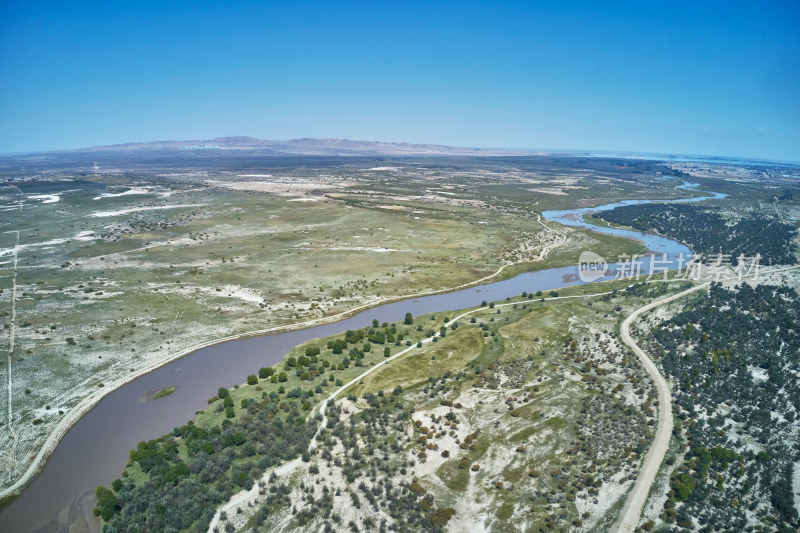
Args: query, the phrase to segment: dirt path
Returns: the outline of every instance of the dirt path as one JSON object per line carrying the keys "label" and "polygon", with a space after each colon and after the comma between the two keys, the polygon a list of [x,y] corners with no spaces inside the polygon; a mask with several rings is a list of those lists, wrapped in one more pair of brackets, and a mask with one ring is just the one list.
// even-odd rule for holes
{"label": "dirt path", "polygon": [[615,524],[611,528],[611,533],[631,533],[637,525],[644,505],[668,447],[673,429],[672,410],[672,396],[668,385],[656,366],[643,350],[632,340],[629,326],[643,314],[657,307],[708,287],[711,282],[706,282],[674,295],[650,303],[634,311],[623,322],[620,329],[622,341],[636,354],[645,370],[654,382],[658,393],[658,424],[655,436],[649,450],[645,456],[639,474],[631,491],[628,496]]}
{"label": "dirt path", "polygon": [[[645,369],[656,384],[659,396],[659,423],[654,441],[645,457],[640,473],[617,521],[610,531],[622,533],[632,532],[639,520],[641,511],[667,449],[672,431],[671,393],[667,384],[650,358],[633,341],[630,335],[630,324],[649,310],[709,286],[710,281],[681,292],[650,303],[636,310],[623,321],[621,328],[622,341],[636,353]],[[309,452],[317,447],[317,437],[327,425],[326,408],[348,389],[391,362],[418,348],[416,344],[412,345],[366,370],[334,391],[330,396],[311,411],[308,417],[313,417],[318,411],[322,416],[319,426],[309,445]],[[217,510],[208,528],[208,533],[213,533],[220,521],[221,513],[225,512],[231,522],[239,529],[249,517],[246,513],[240,515],[235,512],[237,507],[255,505],[259,498],[258,481],[250,490],[237,493]],[[287,463],[266,471],[260,481],[267,481],[272,474],[287,477],[301,464],[300,457]],[[612,294],[612,290],[596,293],[545,298],[545,301],[594,297]],[[447,328],[467,316],[491,308],[486,306],[464,312],[446,323]],[[540,302],[541,297],[528,300],[494,305],[498,308],[520,304]],[[437,331],[433,336],[422,340],[423,346],[441,335]],[[682,282],[684,279],[671,279],[665,283]],[[664,283],[660,280],[653,280],[646,283]],[[790,267],[777,270],[787,270],[799,267]]]}
{"label": "dirt path", "polygon": [[[337,389],[330,396],[311,411],[309,417],[315,416],[315,412],[319,412],[322,416],[319,426],[309,445],[308,451],[314,450],[317,445],[317,437],[327,425],[326,408],[348,389],[391,362],[418,348],[416,343],[371,367]],[[225,512],[229,520],[238,528],[244,525],[249,517],[246,513],[241,515],[236,513],[236,507],[255,505],[258,500],[260,488],[257,481],[250,490],[245,490],[233,495],[229,501],[218,508],[208,528],[208,533],[213,533],[218,526],[223,512]],[[291,474],[301,464],[300,457],[285,464],[266,471],[259,481],[266,481],[274,474],[285,477]],[[487,306],[464,312],[446,323],[445,327],[449,327],[461,319],[474,313],[491,309]],[[594,297],[612,293],[608,292],[546,298],[546,301],[555,300]],[[498,308],[520,304],[540,302],[541,298],[495,305],[494,308]],[[441,336],[438,330],[434,335],[421,341],[423,345],[433,342],[433,339]]]}
{"label": "dirt path", "polygon": [[[501,275],[506,268],[515,265],[515,263],[504,263],[495,272],[477,280],[453,287],[432,291],[421,292],[400,296],[380,298],[336,314],[302,322],[242,333],[198,344],[173,355],[166,355],[157,359],[150,364],[115,381],[84,398],[59,421],[49,434],[33,461],[19,478],[8,486],[0,490],[0,498],[20,491],[45,463],[67,431],[104,397],[127,383],[164,365],[200,349],[224,342],[254,336],[306,328],[318,325],[330,323],[376,306],[391,302],[457,291],[485,283]],[[542,260],[551,249],[564,243],[560,242],[546,247],[539,256]],[[540,221],[547,230],[557,233],[561,233],[549,227]],[[9,395],[10,393],[10,370],[9,372]]]}
{"label": "dirt path", "polygon": [[568,238],[565,232],[548,226],[542,222],[542,218],[540,213],[537,213],[537,222],[547,231],[555,233],[561,237],[561,239],[545,246],[543,248],[538,256],[532,260],[536,261],[543,260],[549,253],[553,249],[566,243]]}
{"label": "dirt path", "polygon": [[[646,354],[632,339],[630,333],[630,325],[643,314],[659,306],[708,287],[711,282],[709,281],[677,294],[655,301],[636,310],[624,320],[621,326],[621,336],[624,343],[634,351],[647,372],[654,381],[658,392],[659,410],[659,417],[656,435],[644,459],[638,476],[615,523],[610,529],[611,533],[628,533],[633,531],[638,524],[643,508],[669,445],[673,426],[672,413],[672,397],[667,383],[652,360]],[[775,268],[762,271],[763,275],[785,271],[799,269],[799,264],[786,267]],[[757,272],[754,276],[744,278],[756,280],[759,276]]]}
{"label": "dirt path", "polygon": [[[247,332],[213,340],[190,347],[175,354],[161,357],[135,372],[131,373],[84,398],[58,422],[46,439],[33,461],[18,479],[0,491],[0,498],[7,496],[21,490],[44,464],[68,430],[100,401],[105,396],[137,378],[173,361],[200,349],[228,341],[254,336],[306,328],[333,322],[375,306],[390,302],[450,292],[482,284],[498,276],[511,264],[501,265],[494,273],[477,280],[450,288],[395,297],[381,298],[329,316],[288,325]],[[11,378],[9,370],[8,384],[9,404],[9,430],[12,434],[12,438],[16,441],[16,436],[10,424],[10,410]],[[12,321],[12,343],[13,341],[13,319]],[[9,361],[11,356],[9,351],[8,357]]]}

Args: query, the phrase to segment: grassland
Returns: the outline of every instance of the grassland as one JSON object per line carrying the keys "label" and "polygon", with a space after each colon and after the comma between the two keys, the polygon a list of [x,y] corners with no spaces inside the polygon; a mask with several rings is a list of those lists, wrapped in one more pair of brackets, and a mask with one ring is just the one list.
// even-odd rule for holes
{"label": "grassland", "polygon": [[537,212],[547,209],[589,206],[625,198],[670,198],[686,195],[670,182],[653,179],[668,168],[643,162],[509,158],[421,158],[374,162],[344,159],[329,161],[308,158],[289,164],[203,160],[205,167],[178,168],[172,163],[108,163],[114,170],[101,174],[48,168],[36,176],[5,165],[2,170],[12,183],[2,189],[0,219],[5,229],[0,235],[0,314],[14,346],[0,366],[10,392],[0,396],[0,408],[11,415],[0,421],[0,433],[18,438],[2,440],[3,463],[0,485],[6,487],[20,476],[54,428],[68,417],[78,418],[78,403],[201,344],[228,337],[292,327],[409,294],[446,289],[486,277],[506,266],[497,279],[532,269],[574,264],[581,251],[588,248],[608,257],[640,251],[639,244],[543,223]]}
{"label": "grassland", "polygon": [[[648,299],[679,290],[684,284],[648,284],[617,293],[623,282],[560,291],[558,298],[514,298],[488,308],[476,308],[434,342],[428,342],[380,369],[342,393],[316,448],[290,477],[276,478],[267,471],[260,483],[261,503],[225,520],[241,526],[309,530],[353,523],[361,530],[386,519],[394,527],[413,527],[429,513],[450,513],[448,530],[523,531],[580,524],[601,529],[611,524],[618,502],[632,482],[654,426],[652,383],[618,342],[614,333],[620,316]],[[229,414],[221,397],[210,399],[211,407],[197,416],[193,425],[208,430],[225,426],[227,420],[253,415],[271,402],[289,407],[296,397],[300,413],[309,412],[335,388],[383,360],[385,352],[377,345],[358,356],[361,340],[339,355],[332,353],[329,342],[343,339],[341,335],[300,345],[264,379],[229,390]],[[388,344],[390,355],[429,336],[453,317],[439,314],[414,318],[412,325],[400,323],[362,330],[364,338],[377,331],[394,332],[400,345]],[[415,492],[414,501],[431,497],[427,512],[414,506],[411,511],[351,505],[371,490],[384,490],[390,483],[406,497]],[[122,476],[130,492],[147,477],[132,460]],[[164,446],[177,445],[181,459],[190,463],[182,439],[166,438]],[[294,513],[286,506],[276,504],[272,487],[294,504]],[[309,494],[331,496],[305,506]],[[296,361],[315,353],[305,367]]]}
{"label": "grassland", "polygon": [[[636,173],[619,178],[608,171],[549,169],[525,170],[523,165],[441,164],[415,160],[379,170],[363,165],[322,174],[293,168],[290,178],[261,180],[225,174],[170,181],[117,178],[111,183],[80,183],[38,193],[58,195],[59,200],[8,197],[7,226],[21,229],[20,247],[6,233],[3,301],[17,344],[9,356],[13,362],[12,423],[26,429],[17,449],[18,465],[77,399],[153,362],[166,360],[198,342],[322,318],[345,310],[414,292],[450,287],[489,275],[505,264],[503,277],[534,268],[573,264],[580,251],[589,248],[607,257],[639,250],[638,244],[541,224],[537,210],[600,204],[625,197],[666,198],[686,194]],[[476,313],[436,342],[427,343],[344,391],[318,449],[290,476],[262,479],[260,503],[225,521],[238,527],[307,530],[380,527],[381,521],[412,529],[424,522],[470,530],[607,529],[632,481],[654,425],[652,385],[616,339],[619,315],[658,295],[655,286],[591,298],[522,302],[521,298]],[[214,398],[194,425],[221,430],[277,400],[279,418],[307,416],[334,389],[389,356],[428,337],[447,321],[445,315],[415,317],[413,326],[394,325],[402,344],[376,345],[360,359],[332,353],[325,338],[299,347],[289,357],[300,358],[308,347],[321,349],[311,378],[283,362],[273,370],[286,373],[286,381],[259,380],[230,390],[233,418],[223,398]],[[125,470],[125,487],[141,486],[149,477],[133,460]],[[559,291],[562,296],[599,291],[596,285]],[[19,261],[15,299],[10,264],[12,253]],[[189,451],[178,437],[178,459],[189,463]],[[411,505],[409,514],[390,508],[395,500]],[[74,391],[54,381],[64,372]],[[43,375],[43,386],[21,388]],[[243,488],[234,481],[223,494]],[[237,474],[249,463],[236,459]],[[387,505],[373,503],[376,490]],[[10,322],[12,303],[19,317]]]}
{"label": "grassland", "polygon": [[[0,233],[0,311],[14,346],[0,366],[10,392],[0,396],[0,408],[11,415],[0,422],[2,433],[16,432],[17,439],[3,439],[4,464],[0,481],[6,487],[24,471],[52,429],[84,399],[203,343],[230,336],[291,326],[413,293],[445,289],[481,279],[510,264],[501,277],[527,270],[574,263],[581,250],[589,248],[610,256],[640,249],[635,243],[568,229],[549,228],[531,207],[554,207],[551,195],[526,191],[526,172],[481,168],[464,169],[414,163],[389,171],[337,167],[335,172],[293,168],[275,179],[245,178],[230,172],[195,174],[125,175],[77,177],[68,173],[4,188],[1,198],[4,233]],[[584,204],[593,179],[586,176],[585,183],[557,201]],[[620,182],[619,194],[663,195],[667,189],[653,191],[640,184]]]}

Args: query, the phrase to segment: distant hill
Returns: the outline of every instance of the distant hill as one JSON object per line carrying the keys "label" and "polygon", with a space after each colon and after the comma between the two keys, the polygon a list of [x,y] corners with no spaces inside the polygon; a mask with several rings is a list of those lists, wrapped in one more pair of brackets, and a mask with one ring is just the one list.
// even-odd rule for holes
{"label": "distant hill", "polygon": [[183,150],[255,150],[272,152],[276,154],[309,155],[359,155],[372,154],[395,155],[493,155],[532,154],[524,151],[453,147],[441,145],[359,141],[344,139],[317,139],[307,138],[287,140],[263,140],[251,137],[236,136],[217,138],[208,140],[160,141],[121,144],[70,150],[69,152],[127,152]]}

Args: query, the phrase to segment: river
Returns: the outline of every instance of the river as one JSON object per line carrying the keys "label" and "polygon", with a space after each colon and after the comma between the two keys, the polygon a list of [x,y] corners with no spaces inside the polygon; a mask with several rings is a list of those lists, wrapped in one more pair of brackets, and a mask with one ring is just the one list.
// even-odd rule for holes
{"label": "river", "polygon": [[[447,312],[478,305],[482,300],[497,301],[524,292],[546,291],[586,283],[579,278],[577,265],[520,274],[509,279],[448,293],[415,298],[382,305],[337,322],[305,329],[226,342],[198,350],[138,378],[109,394],[67,432],[37,478],[26,488],[22,496],[0,514],[0,532],[68,532],[96,531],[97,523],[90,515],[95,487],[108,485],[121,474],[129,454],[139,441],[155,438],[192,419],[196,411],[203,409],[220,386],[230,387],[242,383],[259,368],[276,364],[295,346],[305,341],[371,325],[373,319],[383,322],[400,321],[408,311],[415,316],[433,312]],[[659,256],[666,253],[671,266],[677,266],[680,257],[687,259],[691,251],[684,245],[668,238],[630,230],[597,226],[584,221],[584,215],[625,205],[654,202],[654,200],[628,200],[598,207],[544,212],[545,219],[567,225],[638,240]],[[167,387],[176,387],[175,393],[152,401],[153,392]],[[720,192],[712,195],[678,200],[684,202],[725,198]],[[615,266],[612,262],[607,275],[595,281],[614,278]],[[678,188],[694,191],[696,184],[685,183]]]}

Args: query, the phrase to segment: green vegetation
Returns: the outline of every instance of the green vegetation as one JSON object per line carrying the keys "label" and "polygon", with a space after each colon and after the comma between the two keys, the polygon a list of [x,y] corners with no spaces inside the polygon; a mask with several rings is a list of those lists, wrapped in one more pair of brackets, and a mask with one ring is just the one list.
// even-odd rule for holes
{"label": "green vegetation", "polygon": [[[170,169],[142,165],[124,175],[81,178],[69,170],[49,171],[57,182],[21,182],[0,192],[3,222],[21,232],[0,235],[0,247],[17,256],[15,350],[11,355],[11,421],[18,439],[16,463],[24,466],[63,414],[89,394],[200,343],[251,332],[292,327],[412,293],[445,289],[484,278],[507,266],[496,280],[534,269],[572,264],[586,248],[608,257],[643,251],[639,243],[549,224],[538,215],[542,210],[597,205],[625,198],[672,198],[692,194],[656,177],[690,174],[710,189],[728,192],[738,208],[756,208],[765,200],[783,218],[797,205],[782,174],[761,169],[697,178],[695,168],[631,160],[543,157],[392,160],[392,167],[373,168],[374,161],[302,159],[292,165],[252,169],[280,177],[258,181],[225,167]],[[683,285],[614,283],[524,295],[476,312],[447,328],[445,316],[407,316],[396,324],[374,324],[299,346],[275,367],[253,368],[244,385],[220,390],[193,422],[135,449],[122,477],[98,492],[98,511],[109,531],[202,530],[217,507],[234,492],[260,481],[263,498],[249,510],[251,527],[419,530],[480,525],[491,530],[607,529],[648,445],[656,409],[651,383],[616,340],[619,315]],[[708,382],[733,373],[730,361],[749,341],[717,324],[700,326],[697,320],[669,333],[692,340],[678,352],[667,344],[654,352],[670,360],[682,399],[693,397],[697,407],[680,404],[676,432],[691,441],[676,464],[665,520],[684,528],[693,509],[734,493],[730,476],[737,462],[760,473],[759,482],[734,488],[760,497],[757,504],[737,495],[734,515],[766,513],[774,527],[797,526],[788,498],[792,469],[772,454],[792,455],[760,433],[751,439],[771,451],[751,456],[722,440],[720,416],[700,394]],[[700,251],[759,252],[774,263],[791,260],[794,225],[757,214],[684,206],[629,220],[687,241]],[[754,326],[741,317],[742,329],[763,336],[756,344],[769,352],[794,324],[774,320],[773,309],[749,308]],[[318,407],[333,391],[408,347],[415,348],[343,391],[319,437],[320,448],[307,449],[319,419]],[[700,358],[693,350],[705,343],[703,326],[738,339],[738,346],[716,345]],[[0,273],[1,315],[10,321],[11,260]],[[776,360],[756,362],[750,372],[789,382]],[[300,465],[292,476],[262,480],[263,473],[297,458]],[[758,424],[746,420],[747,428],[767,426],[767,406],[758,404]],[[584,299],[550,299],[602,290],[617,292]],[[704,427],[719,440],[694,438],[695,426]],[[221,529],[243,526],[242,517],[228,517]],[[58,203],[34,201],[42,193],[58,194]],[[0,483],[9,484],[16,472],[0,471]],[[741,393],[742,384],[714,395]],[[713,308],[728,321],[735,312]],[[698,483],[690,480],[697,471],[708,475]],[[777,399],[787,387],[768,390]],[[736,380],[748,377],[739,364]],[[669,233],[679,219],[682,233]]]}
{"label": "green vegetation", "polygon": [[[351,521],[361,529],[388,519],[396,527],[436,530],[461,519],[454,503],[467,492],[479,495],[476,505],[488,512],[499,511],[494,529],[503,530],[523,514],[531,524],[550,524],[544,504],[525,509],[515,503],[521,497],[560,502],[556,525],[578,520],[602,524],[609,507],[595,513],[578,512],[577,499],[598,496],[600,477],[635,472],[650,433],[652,390],[645,376],[611,336],[619,316],[614,309],[638,306],[644,300],[678,289],[684,285],[656,283],[584,299],[529,300],[527,294],[473,312],[476,322],[462,318],[434,343],[428,343],[378,369],[343,393],[350,400],[327,408],[327,424],[317,437],[318,447],[307,453],[310,438],[320,421],[314,410],[334,389],[382,361],[387,348],[392,355],[440,330],[450,317],[435,315],[414,318],[426,328],[400,322],[367,327],[296,346],[280,364],[258,373],[269,377],[231,389],[222,388],[194,421],[157,440],[138,444],[119,483],[102,490],[114,493],[115,508],[107,492],[97,512],[107,516],[108,531],[156,528],[204,529],[215,508],[240,489],[264,482],[261,503],[251,510],[250,526],[257,529],[287,520],[286,496],[294,503],[315,484],[314,499],[296,505],[291,527],[334,528]],[[263,472],[301,455],[300,477],[262,479]],[[590,288],[583,286],[560,290],[562,297],[624,286],[619,281]],[[391,337],[401,341],[401,346],[386,343],[383,350],[364,350],[365,340]],[[378,491],[388,506],[369,513]],[[178,502],[186,500],[204,502],[194,513]],[[612,420],[618,429],[611,435],[603,428]],[[343,507],[357,510],[355,515],[342,516]],[[634,393],[620,392],[633,382]],[[607,367],[615,359],[617,370]]]}
{"label": "green vegetation", "polygon": [[[166,527],[180,529],[200,527],[208,522],[216,506],[224,502],[237,487],[249,488],[263,470],[295,457],[307,448],[310,437],[316,429],[317,418],[308,418],[308,413],[335,384],[353,378],[369,366],[383,359],[385,350],[396,353],[401,347],[387,346],[380,354],[363,351],[362,339],[380,335],[415,341],[423,338],[423,334],[403,325],[394,324],[349,331],[345,335],[312,341],[297,347],[277,366],[258,370],[261,375],[278,378],[260,381],[251,374],[247,384],[233,389],[220,388],[207,409],[192,422],[157,440],[142,443],[134,450],[120,483],[110,489],[97,488],[104,498],[97,511],[108,524],[109,531],[157,530]],[[199,512],[192,512],[190,504],[178,501],[201,502]],[[137,509],[147,509],[147,521]],[[175,503],[167,509],[163,501]]]}
{"label": "green vegetation", "polygon": [[794,240],[798,232],[798,224],[781,220],[777,216],[749,212],[737,220],[732,221],[724,217],[722,210],[693,205],[669,204],[644,204],[619,207],[613,210],[597,213],[595,217],[618,224],[623,224],[644,231],[654,231],[686,243],[697,253],[702,254],[708,263],[712,254],[727,254],[731,264],[737,265],[739,256],[752,257],[761,254],[763,264],[794,264],[797,260],[797,246]]}
{"label": "green vegetation", "polygon": [[163,397],[168,396],[175,392],[176,388],[177,387],[168,387],[158,391],[153,397],[153,399],[158,399]]}
{"label": "green vegetation", "polygon": [[[57,159],[26,163],[24,176],[10,169],[5,176],[21,180],[0,192],[3,223],[19,230],[15,344],[12,361],[12,423],[17,436],[16,461],[20,466],[31,460],[50,430],[88,394],[97,394],[148,366],[169,359],[201,343],[255,331],[276,330],[416,292],[449,288],[490,276],[506,263],[514,263],[498,279],[536,268],[573,264],[582,249],[592,249],[610,256],[639,250],[637,244],[580,231],[547,229],[533,209],[573,206],[600,198],[598,191],[608,191],[588,169],[611,169],[600,161],[522,160],[512,163],[488,159],[398,160],[397,171],[371,171],[369,164],[348,159],[311,163],[324,169],[310,174],[302,159],[259,170],[279,177],[269,181],[240,178],[220,161],[203,168],[171,166],[167,173],[162,163],[118,161],[119,175],[80,176],[71,168],[56,168]],[[614,198],[677,195],[671,188],[650,182],[657,166],[636,163],[619,167],[625,178],[613,192]],[[576,187],[559,196],[531,190],[529,179],[550,178],[564,174]],[[11,295],[11,261],[0,270],[0,290]],[[16,233],[0,234],[0,249],[15,250]],[[53,181],[27,180],[38,164]],[[46,204],[35,198],[41,194],[55,195],[59,201]],[[11,483],[14,472],[0,472],[0,484]],[[10,317],[10,301],[6,299],[0,315]],[[55,404],[60,408],[41,413],[45,406]]]}
{"label": "green vegetation", "polygon": [[1,511],[11,505],[16,499],[20,497],[19,493],[15,494],[12,494],[12,495],[1,498],[0,499],[0,511]]}
{"label": "green vegetation", "polygon": [[674,435],[681,445],[667,464],[672,464],[669,494],[660,517],[664,522],[686,528],[697,521],[715,530],[745,530],[753,513],[757,514],[761,525],[773,531],[795,531],[798,525],[798,516],[792,497],[792,478],[797,459],[798,439],[793,425],[800,407],[800,392],[794,384],[800,367],[796,356],[800,351],[800,298],[795,290],[785,286],[759,285],[754,287],[744,284],[732,290],[713,283],[708,292],[669,319],[659,320],[645,336],[652,352],[660,354],[662,368],[676,383],[675,407],[676,419]]}

